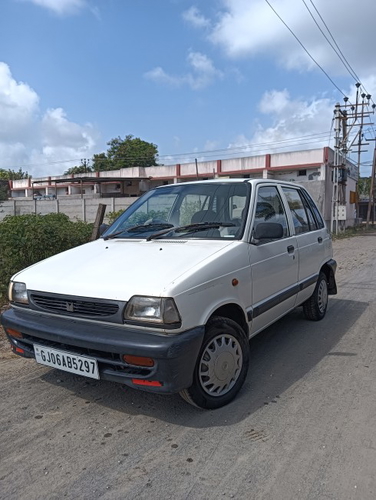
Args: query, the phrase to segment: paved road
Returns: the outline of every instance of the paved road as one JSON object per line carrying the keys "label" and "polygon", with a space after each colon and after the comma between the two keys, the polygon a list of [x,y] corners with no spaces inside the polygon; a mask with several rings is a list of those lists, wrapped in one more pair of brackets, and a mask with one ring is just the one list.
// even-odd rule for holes
{"label": "paved road", "polygon": [[376,236],[366,236],[335,242],[335,255],[340,265],[338,276],[340,294],[331,300],[327,317],[320,323],[306,322],[300,309],[295,311],[251,341],[251,366],[245,387],[233,404],[216,411],[201,411],[189,406],[177,396],[169,397],[154,396],[109,383],[92,381],[39,366],[32,361],[19,358],[0,350],[0,498],[9,500],[60,499],[210,499],[345,500],[349,499],[372,500],[376,499],[376,308],[376,265],[375,260]]}

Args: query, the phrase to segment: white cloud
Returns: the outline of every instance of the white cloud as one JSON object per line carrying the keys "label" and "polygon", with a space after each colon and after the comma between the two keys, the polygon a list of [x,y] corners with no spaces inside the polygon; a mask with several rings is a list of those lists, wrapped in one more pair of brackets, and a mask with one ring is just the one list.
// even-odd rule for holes
{"label": "white cloud", "polygon": [[4,63],[0,61],[0,138],[7,140],[14,140],[18,137],[20,133],[25,133],[32,123],[35,115],[38,110],[39,98],[35,91],[26,84],[22,82],[16,82],[12,77],[9,67]]}
{"label": "white cloud", "polygon": [[274,113],[280,114],[288,106],[290,98],[289,92],[285,88],[283,91],[279,91],[275,90],[265,92],[260,102],[259,107],[260,111],[265,114],[270,113]]}
{"label": "white cloud", "polygon": [[170,75],[164,71],[162,67],[157,67],[144,74],[144,77],[157,83],[173,87],[180,87],[184,85],[189,85],[194,90],[199,90],[211,85],[216,79],[224,77],[221,71],[216,69],[212,61],[206,55],[199,52],[190,51],[187,57],[187,61],[192,70],[192,71],[183,75]]}
{"label": "white cloud", "polygon": [[209,26],[210,26],[210,20],[206,18],[200,12],[195,6],[192,6],[191,8],[186,11],[183,12],[182,16],[185,21],[190,24],[197,28],[205,28]]}
{"label": "white cloud", "polygon": [[219,142],[215,140],[206,140],[205,144],[204,145],[204,149],[205,151],[209,151],[216,150],[219,146]]}
{"label": "white cloud", "polygon": [[[39,106],[39,95],[25,83],[17,82],[13,77],[8,66],[0,61],[0,168],[16,170],[20,167],[34,176],[61,174],[68,167],[79,163],[79,158],[90,158],[94,152],[98,134],[90,124],[82,125],[69,121],[63,108],[48,109],[45,113],[41,113]],[[71,163],[56,163],[66,160],[76,160]]]}
{"label": "white cloud", "polygon": [[271,119],[272,123],[270,126],[263,126],[260,122],[255,125],[255,132],[249,137],[242,135],[235,139],[229,148],[245,146],[249,154],[258,154],[280,150],[286,150],[311,149],[317,147],[328,146],[330,125],[333,115],[333,111],[335,102],[326,97],[314,98],[307,100],[291,98],[287,90],[280,91],[272,90],[264,93],[259,104],[260,111]]}
{"label": "white cloud", "polygon": [[[253,57],[257,55],[266,55],[276,59],[281,64],[289,69],[310,70],[316,66],[264,0],[222,0],[223,8],[213,26],[209,38],[214,44],[222,48],[227,55],[232,58]],[[354,8],[353,0],[316,0],[315,5],[333,34],[342,51],[361,78],[376,70],[376,60],[370,57],[370,49],[374,44],[374,18],[376,7],[374,0],[363,0],[361,8]],[[299,38],[316,60],[333,75],[347,75],[346,70],[318,29],[302,2],[291,0],[272,0],[271,4],[282,18]],[[307,3],[316,17],[320,21],[311,4]]]}
{"label": "white cloud", "polygon": [[23,0],[28,1],[36,5],[47,9],[53,12],[58,15],[64,16],[65,15],[69,15],[78,13],[82,8],[86,6],[86,0]]}

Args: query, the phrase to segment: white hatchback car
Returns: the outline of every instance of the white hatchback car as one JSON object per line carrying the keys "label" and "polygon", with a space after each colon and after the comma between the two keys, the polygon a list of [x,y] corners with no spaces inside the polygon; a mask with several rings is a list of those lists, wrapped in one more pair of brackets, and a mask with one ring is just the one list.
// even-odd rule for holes
{"label": "white hatchback car", "polygon": [[179,392],[189,402],[201,408],[218,408],[232,401],[246,378],[249,360],[249,339],[300,304],[309,320],[320,320],[325,316],[329,294],[336,294],[335,270],[336,264],[332,257],[331,237],[316,206],[305,189],[292,183],[258,179],[219,179],[162,186],[147,193],[130,206],[104,233],[100,239],[49,258],[16,274],[11,280],[9,292],[12,307],[0,318],[14,350],[20,356],[34,357],[38,363],[88,377],[114,381],[147,391],[168,394]]}

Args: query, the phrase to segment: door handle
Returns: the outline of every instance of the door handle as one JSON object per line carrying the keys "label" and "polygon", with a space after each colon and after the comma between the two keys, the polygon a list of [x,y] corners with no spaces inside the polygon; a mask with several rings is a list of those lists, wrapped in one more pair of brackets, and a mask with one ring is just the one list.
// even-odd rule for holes
{"label": "door handle", "polygon": [[289,252],[290,254],[294,252],[295,249],[293,245],[291,245],[287,247],[288,254]]}
{"label": "door handle", "polygon": [[322,237],[318,237],[318,243],[322,243],[323,240]]}

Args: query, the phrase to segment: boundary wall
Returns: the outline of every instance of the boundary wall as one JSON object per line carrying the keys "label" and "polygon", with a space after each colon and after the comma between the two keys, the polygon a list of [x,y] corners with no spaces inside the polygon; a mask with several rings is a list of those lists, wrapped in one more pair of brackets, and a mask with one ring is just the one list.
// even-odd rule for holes
{"label": "boundary wall", "polygon": [[124,209],[130,205],[139,198],[133,197],[126,197],[124,198],[97,198],[67,199],[43,200],[18,200],[16,199],[0,202],[0,220],[9,215],[39,214],[44,215],[50,213],[64,213],[72,220],[81,220],[87,222],[94,222],[99,204],[104,204],[107,206],[104,220],[107,221],[109,213]]}

